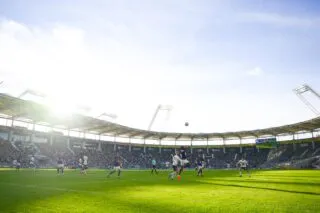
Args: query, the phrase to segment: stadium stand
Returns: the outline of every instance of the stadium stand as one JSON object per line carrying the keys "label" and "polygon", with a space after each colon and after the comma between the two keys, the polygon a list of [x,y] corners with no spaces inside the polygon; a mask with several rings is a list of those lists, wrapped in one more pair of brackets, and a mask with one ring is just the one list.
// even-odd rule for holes
{"label": "stadium stand", "polygon": [[[2,139],[0,143],[0,166],[11,166],[14,159],[18,159],[22,162],[22,167],[28,167],[28,160],[31,155],[35,156],[38,162],[38,167],[51,167],[55,166],[57,157],[61,157],[66,161],[66,165],[71,168],[77,164],[77,160],[83,155],[87,155],[90,159],[89,164],[90,167],[105,168],[110,168],[112,165],[112,160],[117,152],[119,153],[124,163],[124,168],[149,168],[151,160],[156,159],[160,168],[165,168],[165,163],[172,160],[170,155],[174,153],[175,148],[162,148],[160,152],[160,147],[148,147],[144,150],[141,146],[120,145],[112,143],[104,143],[101,150],[98,149],[98,145],[90,141],[89,146],[79,147],[77,140],[72,143],[72,152],[68,149],[67,144],[63,141],[56,141],[52,144],[48,143],[39,143],[35,145],[38,149],[34,148],[30,145],[22,146],[23,142],[16,142],[18,149],[13,146],[9,141]],[[320,156],[318,152],[320,146],[317,142],[314,149],[310,142],[302,144],[296,144],[296,150],[294,150],[294,144],[285,144],[281,145],[277,148],[269,149],[258,149],[254,147],[244,147],[241,154],[239,147],[226,148],[224,153],[222,148],[203,149],[199,148],[192,149],[192,154],[189,148],[188,152],[192,168],[197,158],[202,157],[206,160],[206,168],[234,168],[237,161],[243,157],[249,161],[252,168],[271,168],[284,163],[290,163]]]}
{"label": "stadium stand", "polygon": [[[179,146],[175,142],[192,141],[186,146],[188,150],[188,158],[193,167],[200,156],[205,159],[207,168],[234,168],[237,161],[243,157],[248,160],[252,168],[269,168],[287,165],[309,167],[316,167],[319,163],[318,158],[320,154],[320,117],[299,123],[277,127],[248,131],[217,133],[179,133],[157,132],[137,129],[124,126],[114,123],[85,115],[73,114],[64,118],[59,118],[53,115],[47,107],[43,105],[3,94],[0,94],[0,111],[2,122],[0,126],[0,166],[11,166],[13,160],[17,159],[22,163],[22,167],[28,167],[29,156],[35,156],[38,167],[50,167],[55,166],[58,157],[62,157],[66,162],[66,166],[72,168],[76,167],[79,158],[84,155],[89,156],[89,167],[108,168],[112,166],[112,161],[117,153],[121,156],[124,168],[149,168],[152,159],[156,160],[160,168],[166,168],[166,162],[171,162],[171,156]],[[242,139],[251,138],[279,137],[283,135],[290,138],[281,142],[280,146],[267,149],[259,148],[253,143],[241,143]],[[231,145],[226,142],[230,138],[240,138],[240,143]],[[173,141],[171,145],[162,145],[161,141],[165,139]],[[217,145],[209,141],[217,138],[224,142]],[[98,136],[94,139],[86,138],[85,133]],[[206,145],[197,145],[196,140],[207,141]],[[70,133],[75,131],[79,132],[79,137],[71,136]],[[48,130],[45,131],[36,130],[41,125]],[[308,137],[297,139],[301,134],[308,134]],[[16,125],[23,122],[27,127]],[[150,140],[153,144],[147,144],[145,140]],[[138,139],[139,143],[130,141]]]}

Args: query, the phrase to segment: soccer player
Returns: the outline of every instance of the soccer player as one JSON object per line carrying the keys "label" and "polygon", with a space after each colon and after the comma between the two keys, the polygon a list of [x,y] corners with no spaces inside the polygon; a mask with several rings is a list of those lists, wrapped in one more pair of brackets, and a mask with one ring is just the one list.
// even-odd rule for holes
{"label": "soccer player", "polygon": [[18,161],[20,160],[17,160],[16,169],[16,171],[20,171],[21,165],[22,164]]}
{"label": "soccer player", "polygon": [[79,170],[80,168],[80,174],[82,174],[83,166],[83,162],[81,157],[80,156],[78,163],[79,161],[78,166]]}
{"label": "soccer player", "polygon": [[19,171],[21,166],[20,162],[18,160],[14,160],[13,163],[13,165],[16,169],[16,171]]}
{"label": "soccer player", "polygon": [[78,167],[78,163],[75,159],[75,161],[72,161],[72,170],[73,168],[75,172],[76,171]]}
{"label": "soccer player", "polygon": [[242,176],[242,170],[246,170],[249,177],[251,177],[250,171],[249,170],[248,161],[243,158],[237,163],[237,166],[239,166],[239,174],[241,178]]}
{"label": "soccer player", "polygon": [[83,163],[82,172],[83,174],[87,174],[87,172],[86,172],[88,168],[88,158],[85,154],[83,157]]}
{"label": "soccer player", "polygon": [[172,163],[173,173],[172,171],[169,175],[169,178],[172,180],[177,176],[179,171],[178,170],[178,166],[181,161],[180,157],[179,156],[179,152],[178,150],[176,151],[174,156],[172,155],[171,154],[172,158]]}
{"label": "soccer player", "polygon": [[32,156],[30,160],[30,167],[33,168],[33,171],[36,172],[36,168],[35,159],[33,155]]}
{"label": "soccer player", "polygon": [[156,169],[156,160],[154,159],[152,159],[152,169],[151,174],[153,174],[154,170],[157,175],[158,173]]}
{"label": "soccer player", "polygon": [[167,161],[165,163],[166,169],[169,169],[170,163],[171,162]]}
{"label": "soccer player", "polygon": [[181,167],[179,171],[179,174],[180,176],[183,171],[185,166],[189,164],[189,161],[187,159],[186,151],[184,147],[182,146],[180,150],[180,156],[181,162],[180,160]]}
{"label": "soccer player", "polygon": [[118,174],[118,178],[120,178],[121,170],[121,163],[120,156],[117,154],[115,157],[114,161],[114,165],[113,170],[111,170],[107,176],[109,178],[113,173],[117,172]]}
{"label": "soccer player", "polygon": [[198,169],[198,159],[196,159],[195,162],[194,166],[195,164],[195,170],[197,173]]}
{"label": "soccer player", "polygon": [[205,162],[203,158],[201,156],[198,160],[197,165],[197,176],[201,176],[202,178],[203,174],[203,170],[205,165]]}
{"label": "soccer player", "polygon": [[60,174],[64,175],[64,164],[62,159],[60,158],[58,158],[57,163],[57,174],[59,175]]}

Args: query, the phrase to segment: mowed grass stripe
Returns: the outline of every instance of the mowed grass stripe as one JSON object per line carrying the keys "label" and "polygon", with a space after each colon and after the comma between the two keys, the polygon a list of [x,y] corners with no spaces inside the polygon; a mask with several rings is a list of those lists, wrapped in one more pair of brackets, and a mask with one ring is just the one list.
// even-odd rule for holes
{"label": "mowed grass stripe", "polygon": [[33,188],[41,190],[52,190],[56,191],[73,192],[81,193],[98,194],[103,194],[105,193],[95,191],[83,190],[77,190],[65,188],[52,187],[48,186],[38,185],[26,185],[11,183],[0,182],[0,184],[2,184],[12,186],[24,188]]}

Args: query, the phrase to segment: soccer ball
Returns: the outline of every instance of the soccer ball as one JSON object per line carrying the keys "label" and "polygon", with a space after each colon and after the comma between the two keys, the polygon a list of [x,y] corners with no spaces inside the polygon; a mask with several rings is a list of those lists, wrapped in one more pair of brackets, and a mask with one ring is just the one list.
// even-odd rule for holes
{"label": "soccer ball", "polygon": [[189,123],[187,122],[185,122],[185,126],[189,126]]}

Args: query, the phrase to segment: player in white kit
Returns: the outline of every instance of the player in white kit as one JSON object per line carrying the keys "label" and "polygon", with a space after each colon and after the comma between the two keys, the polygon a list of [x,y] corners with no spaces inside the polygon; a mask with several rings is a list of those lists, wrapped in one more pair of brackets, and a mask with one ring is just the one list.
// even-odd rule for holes
{"label": "player in white kit", "polygon": [[178,175],[179,171],[178,166],[180,162],[181,164],[181,158],[179,156],[179,151],[176,151],[175,155],[173,157],[171,154],[172,158],[172,164],[173,172],[170,173],[168,177],[168,178],[172,180]]}
{"label": "player in white kit", "polygon": [[80,168],[80,173],[82,173],[83,162],[81,157],[80,159],[79,157],[78,166],[79,170]]}
{"label": "player in white kit", "polygon": [[241,178],[242,176],[242,170],[246,170],[249,177],[251,177],[251,174],[250,174],[248,161],[243,158],[242,159],[238,161],[237,165],[239,168],[239,174]]}
{"label": "player in white kit", "polygon": [[82,172],[83,174],[87,174],[88,164],[88,158],[85,154],[83,157],[83,161]]}
{"label": "player in white kit", "polygon": [[30,168],[33,168],[34,173],[36,170],[36,168],[35,159],[33,155],[30,160]]}
{"label": "player in white kit", "polygon": [[165,162],[166,169],[169,169],[170,165],[170,162],[168,161]]}

